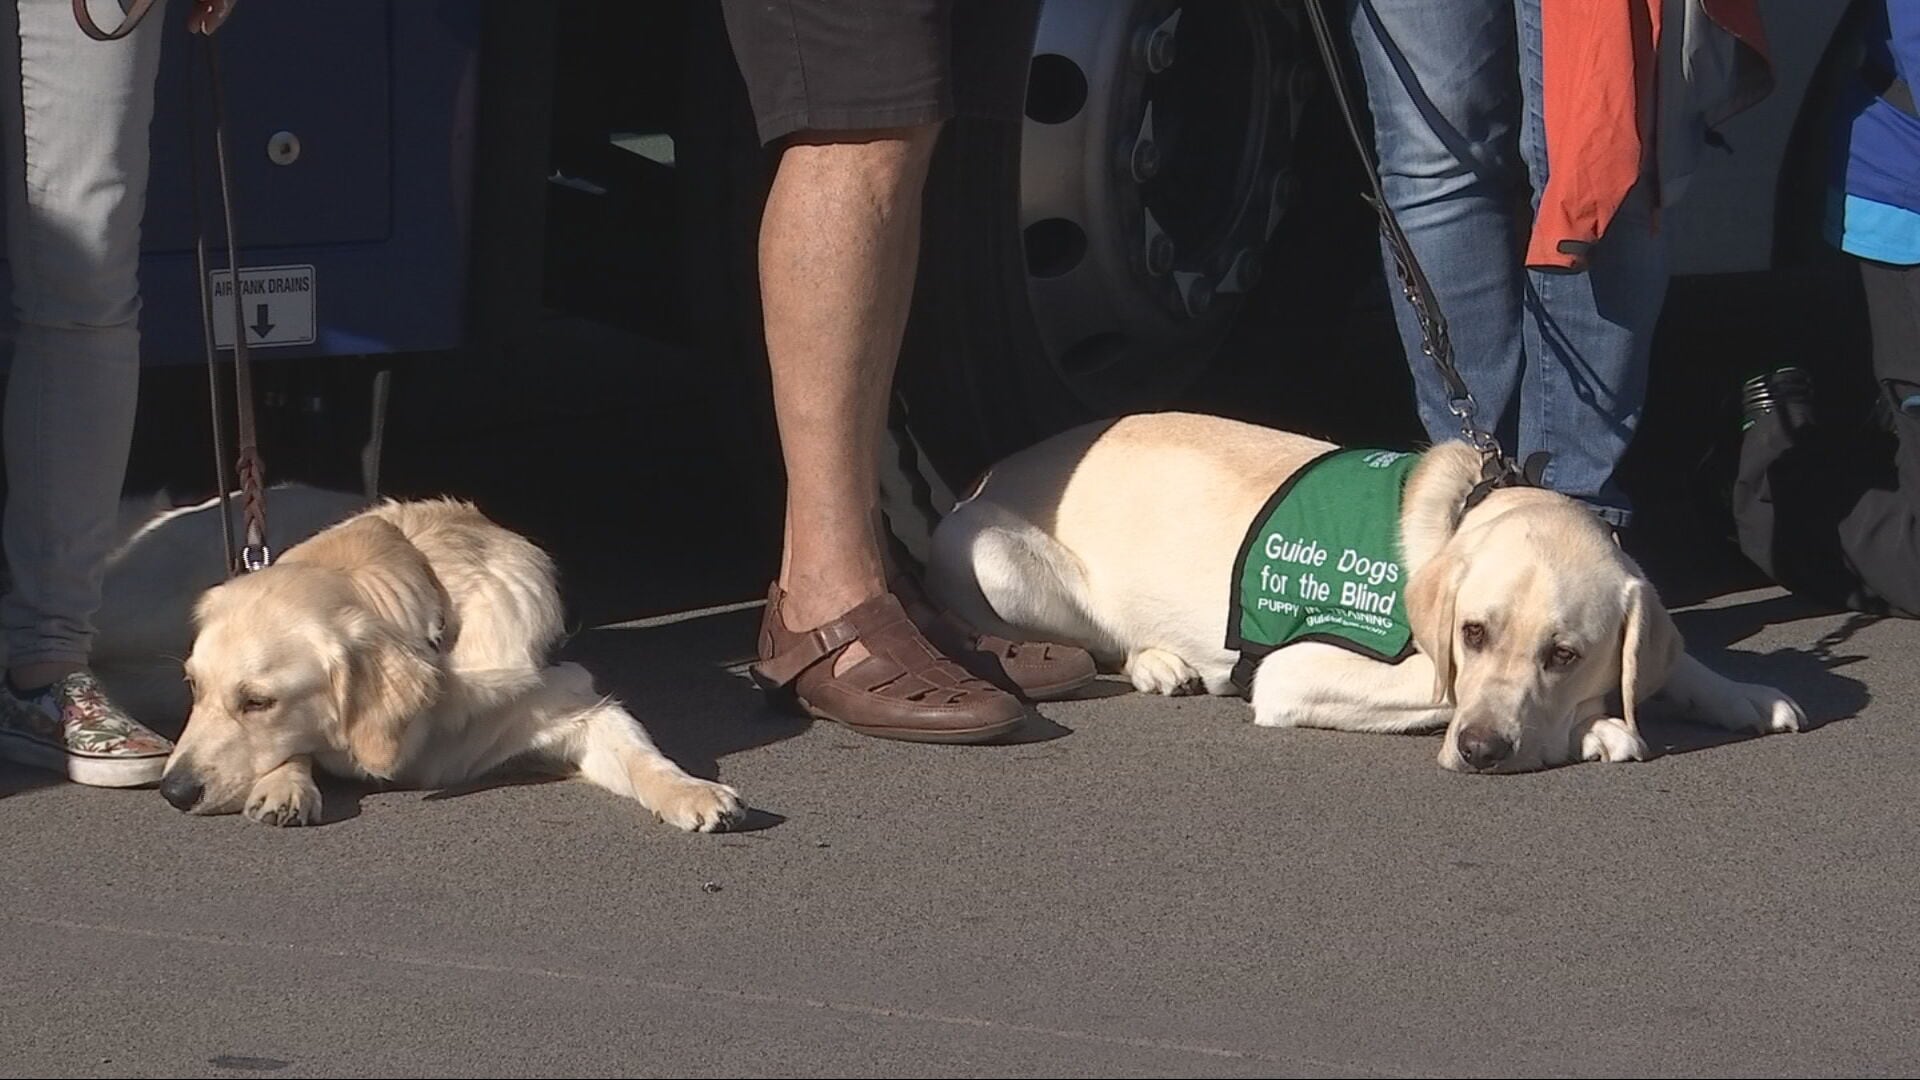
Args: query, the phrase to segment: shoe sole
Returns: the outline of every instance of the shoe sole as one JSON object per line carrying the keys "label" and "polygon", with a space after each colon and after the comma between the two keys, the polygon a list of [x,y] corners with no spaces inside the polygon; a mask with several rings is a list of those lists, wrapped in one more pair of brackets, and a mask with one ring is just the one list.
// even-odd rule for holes
{"label": "shoe sole", "polygon": [[9,732],[0,731],[0,757],[18,764],[65,775],[71,781],[88,786],[114,788],[128,788],[148,786],[160,780],[169,755],[152,755],[136,757],[96,757],[78,754]]}
{"label": "shoe sole", "polygon": [[931,729],[861,724],[848,721],[817,708],[790,693],[771,693],[768,700],[779,710],[833,723],[857,734],[896,741],[936,744],[970,744],[991,741],[1017,729],[1028,719],[1024,714],[1009,720],[975,728],[957,729]]}
{"label": "shoe sole", "polygon": [[936,744],[973,744],[991,741],[1018,729],[1025,721],[1024,715],[1008,721],[972,729],[931,729],[878,726],[853,723],[804,705],[803,710],[815,719],[828,721],[861,735],[897,741]]}
{"label": "shoe sole", "polygon": [[1066,698],[1098,680],[1098,672],[1059,683],[1044,686],[1020,689],[1018,693],[1033,702],[1052,701]]}

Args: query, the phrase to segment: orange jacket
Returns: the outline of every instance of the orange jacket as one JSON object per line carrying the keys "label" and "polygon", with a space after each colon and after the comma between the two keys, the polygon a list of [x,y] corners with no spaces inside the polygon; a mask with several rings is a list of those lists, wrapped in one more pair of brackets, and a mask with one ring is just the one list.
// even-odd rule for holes
{"label": "orange jacket", "polygon": [[[1690,161],[1669,161],[1669,124],[1702,129],[1754,105],[1773,89],[1772,66],[1757,0],[1685,0],[1679,26],[1663,26],[1663,0],[1542,0],[1543,106],[1549,167],[1526,257],[1530,268],[1573,272],[1584,269],[1587,249],[1604,234],[1631,188],[1645,175],[1651,179],[1656,208],[1671,201],[1662,185],[1687,169]],[[1661,56],[1688,58],[1683,78],[1674,64],[1662,66]]]}

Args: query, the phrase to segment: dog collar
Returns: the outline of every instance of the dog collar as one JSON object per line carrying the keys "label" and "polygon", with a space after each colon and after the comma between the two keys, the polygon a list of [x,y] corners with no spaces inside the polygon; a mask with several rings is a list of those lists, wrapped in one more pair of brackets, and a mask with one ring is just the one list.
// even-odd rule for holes
{"label": "dog collar", "polygon": [[1471,510],[1497,489],[1515,487],[1543,487],[1542,479],[1550,458],[1550,452],[1537,450],[1522,464],[1499,453],[1488,454],[1484,458],[1480,481],[1469,491],[1462,508],[1462,514]]}

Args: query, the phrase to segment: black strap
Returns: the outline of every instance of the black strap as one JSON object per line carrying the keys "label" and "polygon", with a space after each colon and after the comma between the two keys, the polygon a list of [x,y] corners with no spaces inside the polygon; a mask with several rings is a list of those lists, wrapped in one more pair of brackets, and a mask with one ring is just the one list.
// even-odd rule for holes
{"label": "black strap", "polygon": [[1913,92],[1910,83],[1870,58],[1862,62],[1861,73],[1871,91],[1896,108],[1912,116],[1920,117],[1920,111],[1917,111]]}
{"label": "black strap", "polygon": [[[232,517],[231,498],[235,482],[230,469],[234,460],[228,442],[228,419],[225,408],[220,365],[216,349],[204,218],[200,126],[197,118],[198,101],[194,91],[193,65],[188,65],[186,82],[188,101],[190,183],[195,242],[195,259],[198,280],[215,460],[215,479],[221,510],[222,533],[229,575],[237,574],[244,564],[237,553]],[[244,334],[244,328],[236,317],[235,335]],[[234,283],[235,296],[239,294],[237,274]]]}
{"label": "black strap", "polygon": [[[263,569],[273,560],[267,537],[264,470],[260,457],[254,414],[255,399],[242,296],[241,265],[238,255],[222,83],[214,34],[200,36],[208,70],[214,122],[214,153],[218,174],[230,275],[233,316],[234,385],[237,422],[234,458],[245,524],[245,540],[235,572]],[[210,283],[204,271],[204,230],[198,227],[198,189],[195,196],[197,248],[202,261],[200,287],[209,323],[211,310]],[[215,363],[215,347],[211,332],[204,336],[210,367]]]}
{"label": "black strap", "polygon": [[1463,435],[1483,450],[1493,443],[1491,435],[1479,430],[1472,420],[1476,402],[1453,361],[1448,327],[1435,294],[1385,196],[1371,149],[1363,136],[1347,93],[1347,81],[1337,54],[1321,0],[1307,0],[1308,15],[1346,127],[1363,165],[1372,194],[1366,199],[1375,210],[1394,257],[1402,286],[1419,322],[1423,339],[1423,351],[1434,361],[1446,383],[1450,408],[1463,424]]}
{"label": "black strap", "polygon": [[[201,303],[203,339],[207,355],[215,461],[215,478],[220,500],[223,536],[230,575],[261,569],[273,558],[267,540],[264,483],[254,419],[254,394],[241,291],[240,266],[233,208],[222,82],[214,33],[197,34],[208,73],[213,117],[213,145],[224,220],[233,305],[234,363],[238,446],[230,458],[226,442],[201,196],[200,149],[192,67],[186,79],[196,265]],[[126,38],[147,16],[155,0],[134,0],[121,24],[111,32],[102,30],[91,17],[86,0],[72,0],[73,14],[81,30],[96,41],[111,42]],[[231,517],[232,480],[226,470],[229,460],[235,463],[245,521],[245,545],[236,553]]]}

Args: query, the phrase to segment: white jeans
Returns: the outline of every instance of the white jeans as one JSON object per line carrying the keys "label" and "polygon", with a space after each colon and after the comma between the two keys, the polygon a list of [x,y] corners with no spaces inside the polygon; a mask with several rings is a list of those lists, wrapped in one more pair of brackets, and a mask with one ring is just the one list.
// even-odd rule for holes
{"label": "white jeans", "polygon": [[[87,662],[131,441],[140,378],[138,257],[148,178],[149,134],[166,6],[161,0],[131,35],[116,42],[94,42],[77,27],[69,0],[0,0],[0,129],[3,133],[6,233],[19,335],[8,378],[4,417],[4,453],[8,490],[1,533],[13,586],[0,605],[9,665],[48,661]],[[94,0],[95,19],[105,28],[119,23],[119,3]]]}

